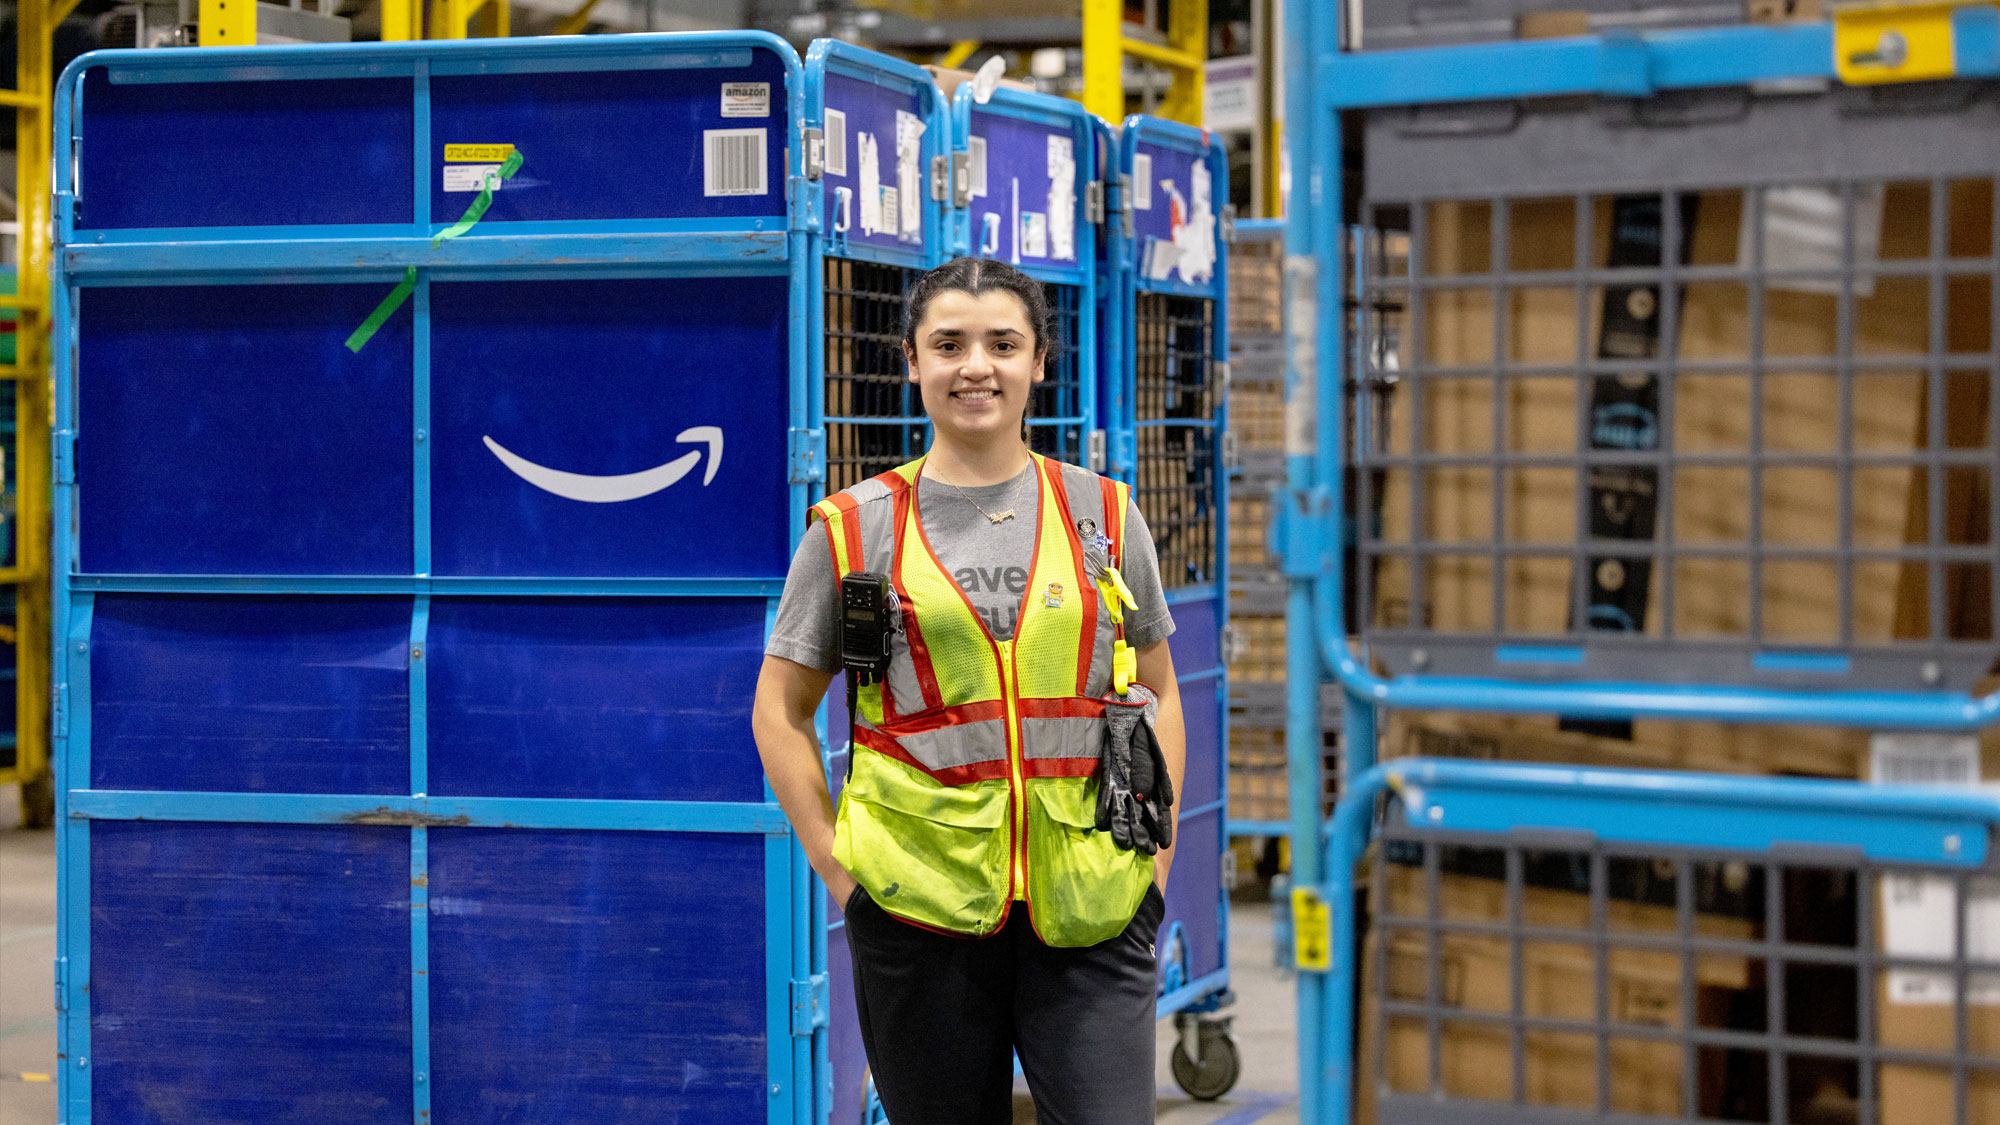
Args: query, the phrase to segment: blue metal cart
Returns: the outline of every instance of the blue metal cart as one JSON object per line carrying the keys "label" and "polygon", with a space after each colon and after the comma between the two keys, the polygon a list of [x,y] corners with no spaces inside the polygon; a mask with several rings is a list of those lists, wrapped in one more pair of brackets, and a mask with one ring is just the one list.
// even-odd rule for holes
{"label": "blue metal cart", "polygon": [[1123,367],[1113,397],[1123,408],[1110,440],[1113,471],[1129,482],[1155,542],[1167,596],[1178,627],[1170,642],[1182,693],[1187,739],[1187,770],[1161,950],[1163,976],[1161,1012],[1174,1012],[1182,1034],[1170,1063],[1179,1085],[1197,1098],[1216,1098],[1233,1086],[1241,1067],[1228,1018],[1210,1014],[1229,1002],[1227,932],[1231,856],[1226,825],[1227,691],[1223,633],[1227,620],[1227,480],[1223,457],[1228,380],[1227,297],[1227,170],[1220,144],[1200,129],[1135,115],[1119,133],[1119,279],[1114,317]]}
{"label": "blue metal cart", "polygon": [[[1982,3],[1921,13],[1932,25],[1809,24],[1598,36],[1376,53],[1341,53],[1334,13],[1298,3],[1287,8],[1292,194],[1287,241],[1287,486],[1275,529],[1287,576],[1294,875],[1298,901],[1302,1120],[1351,1121],[1357,1011],[1377,1035],[1361,1109],[1383,1122],[1704,1119],[1796,1120],[1832,1089],[1849,1120],[1981,1119],[1992,1077],[1976,1035],[1983,955],[1967,919],[1991,836],[1993,802],[1979,796],[1696,776],[1409,762],[1374,768],[1378,707],[1972,731],[2000,717],[2000,698],[1974,688],[1994,657],[1995,538],[1953,523],[1952,481],[1994,479],[1993,425],[1953,426],[1999,375],[1994,222],[1951,218],[1963,197],[1993,198],[1995,117],[1976,80],[2000,73],[2000,11]],[[1711,955],[1753,964],[1767,1009],[1753,1034],[1723,1029],[1696,1008]],[[1345,689],[1345,794],[1329,841],[1319,807],[1320,682]],[[1912,957],[1876,925],[1876,899],[1936,891],[1943,946]],[[1546,944],[1586,950],[1582,1010],[1537,1010],[1526,981]],[[1618,955],[1666,955],[1670,1004],[1640,1020],[1610,1003]],[[1741,392],[1728,443],[1693,441],[1682,397],[1704,384]],[[1447,981],[1471,939],[1496,941],[1505,989],[1482,1007]],[[1523,916],[1530,897],[1547,905],[1537,852],[1562,857],[1583,922],[1553,928]],[[1706,1060],[1717,1053],[1760,1070],[1755,1107],[1713,1105]],[[1808,885],[1838,888],[1850,930],[1830,937],[1792,932],[1811,911],[1784,896]],[[1812,1027],[1785,1000],[1810,988],[1853,993],[1854,1026]],[[1440,909],[1441,885],[1472,870],[1505,895],[1471,920]],[[1908,32],[1944,44],[1923,84],[1897,85],[1903,55],[1869,50]],[[1574,424],[1524,439],[1521,395],[1551,390],[1573,405]],[[1862,519],[1886,476],[1896,501],[1916,492],[1924,520],[1883,534]],[[1620,1085],[1621,1064],[1663,1047],[1678,1065],[1657,1098]],[[1950,1015],[1909,1036],[1890,1019],[1899,978]],[[1570,1044],[1587,1083],[1538,1086],[1534,1046]],[[1827,436],[1803,446],[1769,422],[1802,387]],[[1371,927],[1356,925],[1356,860],[1375,837]],[[1773,327],[1780,301],[1826,343],[1807,349]],[[1568,518],[1517,521],[1552,480]],[[1525,326],[1553,301],[1567,333],[1540,337]],[[1616,924],[1649,904],[1666,912],[1628,941]],[[1882,589],[1914,591],[1908,618],[1882,611]],[[1503,1079],[1497,1092],[1464,1079],[1475,1056]],[[1724,345],[1684,346],[1698,312]],[[1880,223],[1923,216],[1894,246]],[[1484,1034],[1499,1054],[1453,1054]],[[1743,876],[1709,888],[1704,872],[1727,868]],[[1877,443],[1885,419],[1905,423],[1895,442]],[[1342,145],[1361,157],[1349,184]]]}
{"label": "blue metal cart", "polygon": [[822,1121],[826,990],[809,869],[764,784],[747,722],[763,641],[811,495],[811,198],[804,188],[804,69],[781,39],[741,34],[89,54],[64,74],[58,101],[56,614],[61,1099],[64,1121]]}

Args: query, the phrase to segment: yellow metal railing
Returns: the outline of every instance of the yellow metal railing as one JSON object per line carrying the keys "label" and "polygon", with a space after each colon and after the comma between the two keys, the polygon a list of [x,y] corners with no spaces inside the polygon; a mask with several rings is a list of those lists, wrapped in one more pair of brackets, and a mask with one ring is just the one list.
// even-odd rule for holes
{"label": "yellow metal railing", "polygon": [[1,640],[15,648],[16,738],[13,768],[0,772],[0,783],[19,783],[23,823],[46,826],[53,814],[53,786],[49,768],[50,642],[49,548],[51,388],[48,373],[52,99],[53,89],[52,32],[75,8],[77,0],[19,0],[16,87],[0,100],[14,109],[16,134],[17,294],[6,302],[16,313],[16,360],[0,376],[15,382],[15,566],[0,570],[0,585],[12,586],[15,603],[15,636]]}
{"label": "yellow metal railing", "polygon": [[1125,59],[1129,56],[1165,69],[1172,77],[1171,87],[1159,105],[1151,111],[1154,115],[1196,126],[1202,125],[1203,86],[1208,34],[1208,0],[1175,0],[1169,12],[1164,44],[1131,33],[1138,30],[1124,23],[1125,0],[1083,0],[1084,105],[1111,123],[1121,123],[1128,111],[1124,72]]}

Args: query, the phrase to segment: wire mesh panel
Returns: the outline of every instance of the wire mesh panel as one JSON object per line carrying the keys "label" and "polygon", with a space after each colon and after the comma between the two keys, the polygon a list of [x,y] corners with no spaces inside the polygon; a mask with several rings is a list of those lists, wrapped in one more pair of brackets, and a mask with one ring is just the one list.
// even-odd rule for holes
{"label": "wire mesh panel", "polygon": [[1369,900],[1372,917],[1362,943],[1364,1104],[1382,1125],[1485,1119],[1531,1125],[1574,1120],[1879,1123],[1992,1121],[2000,1114],[2000,975],[1995,975],[1992,907],[2000,898],[2000,880],[1990,870],[1970,872],[1863,862],[1854,853],[1778,853],[1579,844],[1576,837],[1537,839],[1419,829],[1397,822],[1381,831]]}
{"label": "wire mesh panel", "polygon": [[1079,286],[1050,282],[1043,284],[1055,325],[1054,338],[1046,359],[1044,380],[1032,388],[1028,419],[1030,443],[1035,452],[1072,464],[1086,465],[1086,435],[1083,395],[1080,328],[1082,296]]}
{"label": "wire mesh panel", "polygon": [[1995,180],[1989,175],[1757,180],[1634,192],[1562,190],[1444,198],[1371,197],[1363,214],[1375,229],[1408,235],[1408,256],[1371,253],[1362,281],[1361,399],[1355,441],[1365,630],[1394,670],[1560,676],[1589,668],[1592,675],[1695,681],[1964,689],[1995,657],[1993,486],[2000,459],[1990,408],[1996,361]]}
{"label": "wire mesh panel", "polygon": [[1169,588],[1213,582],[1216,577],[1216,433],[1212,419],[1220,403],[1212,388],[1215,303],[1209,299],[1141,292],[1137,297],[1134,337],[1137,462],[1135,495],[1156,543],[1164,582]]}
{"label": "wire mesh panel", "polygon": [[827,441],[827,491],[834,493],[916,458],[925,448],[925,426],[918,389],[909,383],[901,344],[905,296],[920,271],[909,267],[828,257],[825,262],[825,398]]}

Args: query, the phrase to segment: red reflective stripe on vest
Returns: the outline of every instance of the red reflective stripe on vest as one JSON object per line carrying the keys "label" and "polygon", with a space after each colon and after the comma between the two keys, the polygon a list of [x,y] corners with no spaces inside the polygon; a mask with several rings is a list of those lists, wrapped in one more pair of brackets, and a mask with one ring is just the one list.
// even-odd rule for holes
{"label": "red reflective stripe on vest", "polygon": [[[862,555],[862,544],[859,524],[856,514],[858,506],[851,496],[844,493],[838,493],[828,498],[841,515],[839,522],[842,529],[843,545],[851,568],[857,572],[865,569],[865,561]],[[845,576],[837,574],[837,578]]]}
{"label": "red reflective stripe on vest", "polygon": [[1035,779],[1089,777],[1095,775],[1099,766],[1099,759],[1095,757],[1085,758],[1033,758],[1023,763],[1024,778]]}
{"label": "red reflective stripe on vest", "polygon": [[1077,697],[1059,698],[1022,698],[1017,701],[1022,718],[1102,718],[1105,712],[1105,705],[1102,700]]}

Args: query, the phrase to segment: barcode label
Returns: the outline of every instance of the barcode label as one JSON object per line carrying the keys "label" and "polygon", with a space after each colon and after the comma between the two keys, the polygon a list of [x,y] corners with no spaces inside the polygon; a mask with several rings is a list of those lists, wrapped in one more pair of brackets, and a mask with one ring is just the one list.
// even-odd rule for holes
{"label": "barcode label", "polygon": [[766,167],[766,128],[704,131],[704,196],[752,196],[768,194]]}
{"label": "barcode label", "polygon": [[1981,779],[1977,737],[1951,734],[1877,733],[1871,738],[1871,779],[1877,783],[1908,785],[1961,787],[1977,785]]}
{"label": "barcode label", "polygon": [[1150,210],[1152,205],[1152,158],[1150,154],[1139,153],[1134,155],[1133,166],[1133,178],[1131,207],[1135,210]]}
{"label": "barcode label", "polygon": [[983,137],[975,136],[969,138],[968,157],[968,172],[970,184],[969,195],[973,198],[985,197],[988,192],[987,140]]}
{"label": "barcode label", "polygon": [[825,147],[824,174],[834,176],[844,176],[848,175],[847,154],[847,120],[844,111],[828,108],[825,112]]}

